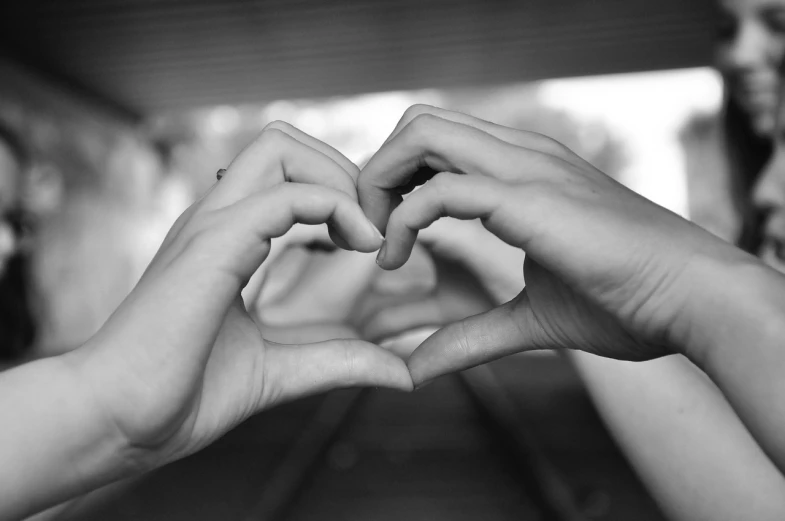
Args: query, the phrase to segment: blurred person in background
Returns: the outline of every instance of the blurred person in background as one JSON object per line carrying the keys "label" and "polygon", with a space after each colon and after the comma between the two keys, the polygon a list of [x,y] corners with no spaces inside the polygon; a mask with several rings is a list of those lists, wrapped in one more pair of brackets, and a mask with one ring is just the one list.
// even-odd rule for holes
{"label": "blurred person in background", "polygon": [[751,201],[761,216],[759,229],[758,233],[762,239],[758,254],[765,263],[785,274],[785,60],[781,66],[782,82],[780,86],[780,100],[776,111],[777,117],[773,138],[773,153],[770,159],[753,188]]}
{"label": "blurred person in background", "polygon": [[785,50],[785,0],[718,0],[719,20],[715,58],[716,65],[724,80],[726,99],[722,117],[722,140],[730,176],[731,199],[741,221],[737,240],[740,247],[755,253],[760,243],[758,220],[759,216],[750,198],[751,189],[771,153],[771,138],[775,124],[775,111],[778,93],[778,77],[777,68]]}
{"label": "blurred person in background", "polygon": [[31,303],[31,289],[29,271],[30,257],[28,235],[31,223],[23,205],[24,179],[25,173],[29,166],[30,158],[22,141],[7,127],[0,125],[0,367],[11,362],[17,362],[27,355],[35,339],[36,325]]}
{"label": "blurred person in background", "polygon": [[[760,448],[721,393],[705,376],[683,357],[672,357],[643,364],[628,364],[572,352],[572,356],[608,426],[662,507],[674,519],[781,519],[785,517],[785,479]],[[781,246],[785,234],[781,215],[785,206],[785,164],[779,136],[785,120],[782,110],[783,86],[782,63],[785,46],[785,0],[719,0],[721,19],[716,58],[726,86],[726,103],[723,115],[724,145],[730,168],[732,197],[741,220],[737,246],[760,256],[769,265],[783,272],[785,251]],[[640,408],[641,401],[651,406]]]}

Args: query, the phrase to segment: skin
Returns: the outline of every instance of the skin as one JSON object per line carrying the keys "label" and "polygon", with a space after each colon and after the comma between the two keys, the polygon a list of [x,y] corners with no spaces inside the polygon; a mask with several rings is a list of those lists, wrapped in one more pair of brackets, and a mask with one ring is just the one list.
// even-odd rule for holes
{"label": "skin", "polygon": [[731,96],[749,116],[755,130],[759,135],[769,136],[774,130],[778,79],[777,67],[785,49],[785,1],[779,0],[718,0],[720,19],[715,63],[726,81]]}

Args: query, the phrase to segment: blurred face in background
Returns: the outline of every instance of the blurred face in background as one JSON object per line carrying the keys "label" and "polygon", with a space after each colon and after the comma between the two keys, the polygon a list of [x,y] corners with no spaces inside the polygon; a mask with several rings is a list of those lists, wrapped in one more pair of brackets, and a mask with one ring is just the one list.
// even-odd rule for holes
{"label": "blurred face in background", "polygon": [[716,59],[717,66],[725,79],[731,97],[749,117],[755,132],[763,136],[771,135],[774,130],[776,109],[778,97],[778,79],[777,68],[785,50],[785,0],[718,0],[721,14]]}
{"label": "blurred face in background", "polygon": [[9,213],[16,208],[19,196],[19,183],[21,176],[21,166],[17,157],[9,146],[0,140],[0,276],[3,274],[7,261],[17,251],[17,240],[13,225],[9,217]]}
{"label": "blurred face in background", "polygon": [[780,87],[781,94],[775,116],[776,125],[773,135],[773,153],[769,161],[755,184],[753,192],[753,203],[763,216],[763,241],[759,255],[767,264],[785,274],[785,89]]}

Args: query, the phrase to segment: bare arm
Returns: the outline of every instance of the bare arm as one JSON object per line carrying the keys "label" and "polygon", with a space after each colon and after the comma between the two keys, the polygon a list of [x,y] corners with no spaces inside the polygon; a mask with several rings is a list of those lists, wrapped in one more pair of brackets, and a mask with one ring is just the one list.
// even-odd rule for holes
{"label": "bare arm", "polygon": [[776,520],[785,517],[785,479],[748,431],[717,387],[685,357],[671,356],[643,363],[636,363],[607,359],[571,350],[568,355],[576,365],[602,417],[639,475],[663,510],[674,520],[730,520],[743,519]]}

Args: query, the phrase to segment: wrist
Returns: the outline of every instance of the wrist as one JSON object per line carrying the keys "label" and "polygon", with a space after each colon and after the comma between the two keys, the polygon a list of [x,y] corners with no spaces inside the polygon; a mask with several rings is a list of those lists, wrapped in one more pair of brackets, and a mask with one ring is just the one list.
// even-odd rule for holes
{"label": "wrist", "polygon": [[0,431],[0,484],[0,518],[22,518],[134,473],[134,465],[123,439],[114,431],[94,398],[92,391],[87,391],[85,378],[72,366],[72,356],[61,355],[28,363],[2,373],[0,380],[0,405],[3,427]]}
{"label": "wrist", "polygon": [[768,345],[774,342],[781,342],[785,335],[785,278],[750,255],[743,254],[730,259],[703,258],[695,265],[700,269],[694,270],[695,284],[691,285],[691,298],[687,308],[689,312],[683,314],[683,339],[679,344],[681,352],[705,371],[710,372],[728,350]]}
{"label": "wrist", "polygon": [[88,344],[77,350],[58,357],[73,383],[73,387],[86,411],[85,423],[90,432],[90,439],[94,440],[91,445],[96,449],[90,458],[95,464],[85,475],[96,475],[98,481],[109,482],[137,475],[157,467],[153,452],[132,442],[117,422],[117,417],[104,398],[108,393],[100,388],[99,382],[106,380],[96,373],[106,372],[106,368],[98,361],[94,351]]}

